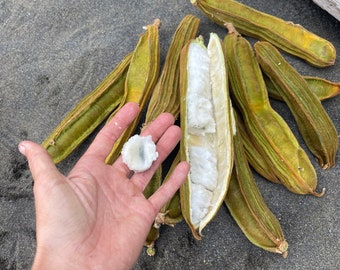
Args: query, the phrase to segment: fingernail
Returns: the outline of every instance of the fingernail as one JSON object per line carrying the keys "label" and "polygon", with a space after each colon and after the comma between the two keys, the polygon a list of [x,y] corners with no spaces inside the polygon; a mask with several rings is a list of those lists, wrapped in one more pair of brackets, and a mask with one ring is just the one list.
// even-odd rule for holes
{"label": "fingernail", "polygon": [[19,152],[23,155],[25,155],[25,152],[26,148],[25,147],[21,142],[18,146],[18,148]]}

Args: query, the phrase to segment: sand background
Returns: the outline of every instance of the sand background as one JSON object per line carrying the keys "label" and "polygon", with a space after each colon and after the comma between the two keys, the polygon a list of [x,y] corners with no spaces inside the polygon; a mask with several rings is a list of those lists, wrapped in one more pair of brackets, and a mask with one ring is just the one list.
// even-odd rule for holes
{"label": "sand background", "polygon": [[[32,188],[32,179],[25,160],[17,150],[17,144],[24,139],[41,142],[75,104],[96,86],[136,44],[143,25],[149,24],[156,18],[160,18],[162,22],[160,33],[161,47],[161,57],[163,61],[172,36],[180,20],[187,14],[193,14],[201,19],[200,32],[206,39],[212,30],[223,37],[225,30],[211,22],[188,1],[170,0],[93,1],[87,0],[38,0],[34,1],[20,0],[0,0],[0,122],[0,269],[30,269],[35,250],[35,215]],[[270,183],[255,175],[263,196],[271,209],[278,217],[290,246],[288,259],[266,252],[252,245],[243,235],[223,205],[215,219],[205,228],[203,241],[195,241],[184,221],[173,228],[164,226],[161,230],[161,236],[156,245],[156,256],[150,257],[143,251],[135,267],[136,270],[155,269],[239,269],[340,269],[339,252],[339,184],[340,168],[338,154],[336,167],[323,172],[313,159],[319,179],[318,191],[326,187],[326,195],[322,198],[292,194],[281,186]],[[261,10],[299,24],[332,42],[340,53],[340,23],[310,0],[260,1],[243,0],[242,2]],[[340,61],[331,67],[323,69],[314,68],[296,58],[287,56],[287,60],[303,74],[323,77],[335,81],[340,81]],[[322,103],[340,132],[340,96]],[[291,114],[285,104],[273,101],[272,105],[286,120],[305,149]],[[65,161],[58,165],[62,172],[67,173],[89,144],[92,136]]]}

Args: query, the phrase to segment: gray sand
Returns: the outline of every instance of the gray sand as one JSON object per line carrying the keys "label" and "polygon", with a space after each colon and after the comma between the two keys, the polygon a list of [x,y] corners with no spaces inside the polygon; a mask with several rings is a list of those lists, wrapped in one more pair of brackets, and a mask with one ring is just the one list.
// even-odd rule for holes
{"label": "gray sand", "polygon": [[[2,0],[0,4],[0,90],[1,141],[0,146],[0,269],[30,269],[35,250],[35,216],[32,189],[32,179],[25,160],[17,151],[17,144],[24,139],[41,142],[71,108],[84,96],[91,91],[136,44],[139,34],[143,32],[142,26],[151,23],[156,17],[162,20],[160,35],[163,61],[173,33],[180,21],[188,13],[201,17],[200,33],[207,39],[209,32],[215,31],[223,38],[225,30],[206,19],[202,13],[187,1],[164,0],[154,1],[108,1],[70,0],[51,1]],[[281,186],[270,183],[256,175],[256,180],[267,203],[279,219],[290,246],[288,258],[266,252],[252,245],[243,235],[223,205],[213,222],[205,228],[203,240],[195,241],[184,221],[174,227],[162,227],[160,239],[156,242],[156,256],[150,257],[143,251],[136,265],[135,269],[278,269],[339,269],[339,185],[340,168],[338,154],[336,167],[324,172],[313,160],[319,179],[318,191],[326,187],[326,195],[322,198],[292,194]],[[301,25],[327,39],[340,51],[340,23],[311,1],[278,0],[255,1],[245,0],[241,2]],[[286,57],[302,74],[324,77],[334,81],[340,81],[340,63],[325,69],[314,68],[296,58]],[[336,97],[323,103],[335,124],[340,132],[340,98]],[[286,105],[273,101],[273,106],[286,120],[304,147],[295,123]],[[57,166],[66,174],[89,144],[91,137],[66,160]]]}

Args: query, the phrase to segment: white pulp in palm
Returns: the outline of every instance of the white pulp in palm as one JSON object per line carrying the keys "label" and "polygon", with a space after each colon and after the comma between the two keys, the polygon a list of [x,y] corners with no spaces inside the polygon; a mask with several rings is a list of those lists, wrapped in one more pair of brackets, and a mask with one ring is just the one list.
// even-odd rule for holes
{"label": "white pulp in palm", "polygon": [[125,143],[122,149],[122,161],[127,165],[129,169],[135,172],[142,172],[150,168],[153,162],[157,159],[158,155],[155,144],[152,140],[152,136],[146,136],[134,135]]}

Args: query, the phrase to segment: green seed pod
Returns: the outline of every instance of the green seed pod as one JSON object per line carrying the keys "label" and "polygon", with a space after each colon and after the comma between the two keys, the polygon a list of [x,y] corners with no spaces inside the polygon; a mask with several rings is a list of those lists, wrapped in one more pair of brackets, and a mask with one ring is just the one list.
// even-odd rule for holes
{"label": "green seed pod", "polygon": [[[310,76],[303,76],[309,87],[316,96],[321,101],[332,98],[340,94],[340,82],[333,82],[322,78]],[[265,81],[269,96],[272,98],[283,101],[283,99],[275,86],[272,82],[268,77],[269,76],[264,76]]]}
{"label": "green seed pod", "polygon": [[268,41],[277,47],[291,54],[301,58],[313,65],[319,67],[329,66],[334,64],[336,57],[336,51],[332,43],[318,36],[307,30],[300,25],[285,21],[277,17],[264,13],[236,1],[230,0],[191,0],[191,3],[196,6],[209,18],[213,21],[222,26],[228,22],[233,23],[236,29],[242,34],[262,40]]}
{"label": "green seed pod", "polygon": [[258,172],[262,176],[266,179],[272,182],[277,183],[281,183],[277,177],[274,172],[271,164],[263,156],[257,149],[256,143],[255,145],[252,140],[252,136],[248,133],[241,118],[240,113],[235,111],[234,116],[235,114],[235,118],[237,125],[237,130],[242,140],[243,145],[248,161],[254,170]]}
{"label": "green seed pod", "polygon": [[192,39],[196,37],[198,30],[200,20],[196,17],[192,15],[187,15],[182,19],[177,28],[172,39],[160,76],[151,96],[147,110],[145,119],[145,123],[147,124],[156,118],[160,114],[167,111],[177,117],[179,113],[179,61],[182,48]]}
{"label": "green seed pod", "polygon": [[48,137],[42,142],[42,146],[49,152],[54,163],[58,163],[63,160],[91,134],[120,103],[124,94],[124,85],[129,65],[132,57],[132,52],[126,56],[108,76],[89,94],[80,101],[77,104],[66,116]]}
{"label": "green seed pod", "polygon": [[[143,246],[147,247],[147,254],[151,256],[155,255],[155,251],[154,246],[156,241],[159,237],[159,226],[152,225]],[[160,169],[156,171],[156,172],[151,179],[149,183],[146,187],[143,192],[145,198],[148,198],[157,191],[161,184],[162,176],[162,170]]]}
{"label": "green seed pod", "polygon": [[[170,201],[165,205],[162,207],[161,212],[162,216],[159,223],[161,224],[165,224],[171,226],[172,226],[178,223],[183,220],[180,203],[180,196],[179,191],[177,191]],[[164,183],[168,180],[171,175],[173,171],[180,161],[180,152],[177,152],[176,156],[175,157],[167,174],[164,179]]]}
{"label": "green seed pod", "polygon": [[316,95],[313,93],[305,79],[298,73],[295,68],[288,63],[274,46],[267,42],[257,42],[254,47],[256,53],[256,57],[264,73],[269,77],[284,100],[289,107],[298,125],[301,134],[306,144],[310,150],[317,159],[321,167],[325,169],[335,166],[335,158],[338,147],[338,135],[335,126]]}
{"label": "green seed pod", "polygon": [[[122,106],[128,102],[135,102],[139,104],[141,111],[145,108],[158,78],[160,66],[160,50],[158,29],[160,25],[160,21],[157,19],[151,24],[145,27],[146,31],[140,37],[133,54],[125,83],[124,97],[123,98],[120,106]],[[110,153],[107,157],[105,161],[108,164],[112,164],[118,157],[124,144],[132,135],[138,125],[141,113],[123,133],[115,143]],[[108,121],[115,115],[116,111],[109,117]]]}
{"label": "green seed pod", "polygon": [[255,245],[265,250],[281,254],[286,257],[288,253],[288,245],[283,234],[281,226],[278,220],[268,207],[265,202],[256,184],[248,164],[244,149],[243,148],[242,139],[237,129],[236,135],[234,137],[234,152],[235,152],[233,173],[232,174],[228,191],[225,200],[225,202],[232,216],[247,238]]}
{"label": "green seed pod", "polygon": [[298,194],[311,194],[322,197],[323,193],[316,193],[317,179],[317,175],[307,155],[300,145],[287,124],[279,114],[273,110],[270,104],[261,69],[256,59],[250,43],[238,34],[232,24],[228,24],[229,31],[224,40],[228,71],[231,84],[232,95],[242,114],[246,128],[253,138],[253,142],[258,146],[257,148],[268,161],[272,164],[273,169],[280,182],[291,191]]}

